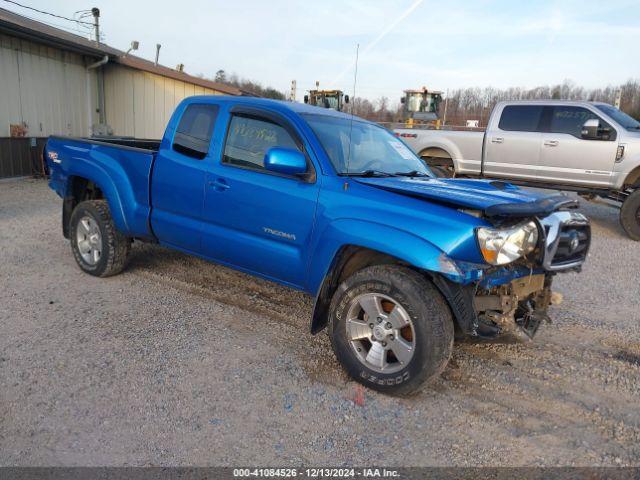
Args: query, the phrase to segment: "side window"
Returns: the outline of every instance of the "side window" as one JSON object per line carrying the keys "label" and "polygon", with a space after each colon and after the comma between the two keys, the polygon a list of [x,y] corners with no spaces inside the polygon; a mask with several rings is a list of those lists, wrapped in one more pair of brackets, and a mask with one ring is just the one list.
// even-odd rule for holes
{"label": "side window", "polygon": [[550,133],[559,133],[568,134],[578,138],[582,138],[581,134],[583,125],[587,120],[594,119],[598,119],[603,127],[609,127],[599,116],[585,108],[573,106],[555,106],[553,109],[549,129]]}
{"label": "side window", "polygon": [[260,170],[264,170],[264,156],[271,147],[281,147],[301,150],[296,142],[288,132],[281,126],[266,119],[240,115],[234,115],[230,123],[224,150],[223,163]]}
{"label": "side window", "polygon": [[174,150],[197,159],[203,159],[207,155],[218,111],[218,106],[209,104],[192,104],[186,108],[181,118],[174,137],[173,144]]}
{"label": "side window", "polygon": [[504,107],[499,123],[499,129],[507,131],[536,132],[540,131],[539,125],[544,107],[541,105],[510,105]]}

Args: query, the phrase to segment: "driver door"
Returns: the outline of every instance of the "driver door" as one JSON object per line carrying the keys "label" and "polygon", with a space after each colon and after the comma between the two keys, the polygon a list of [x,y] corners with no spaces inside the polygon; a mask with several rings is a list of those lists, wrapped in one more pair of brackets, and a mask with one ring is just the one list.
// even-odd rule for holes
{"label": "driver door", "polygon": [[[285,282],[301,289],[305,283],[309,241],[312,234],[320,185],[316,175],[310,175],[308,180],[274,173],[266,170],[263,161],[266,153],[272,146],[297,149],[305,153],[305,148],[300,136],[287,120],[270,112],[262,112],[251,109],[250,113],[235,108],[230,114],[225,140],[218,158],[207,177],[203,217],[205,221],[203,240],[203,248],[205,255],[243,270]],[[314,171],[313,163],[307,154],[309,171]]]}
{"label": "driver door", "polygon": [[[548,107],[551,111],[549,116],[548,131],[542,134],[539,175],[540,180],[563,184],[576,184],[608,187],[615,162],[617,146],[615,129],[589,109],[582,107],[569,105]],[[608,139],[583,139],[581,134],[584,123],[590,119],[595,119],[599,120],[601,127],[610,128]]]}

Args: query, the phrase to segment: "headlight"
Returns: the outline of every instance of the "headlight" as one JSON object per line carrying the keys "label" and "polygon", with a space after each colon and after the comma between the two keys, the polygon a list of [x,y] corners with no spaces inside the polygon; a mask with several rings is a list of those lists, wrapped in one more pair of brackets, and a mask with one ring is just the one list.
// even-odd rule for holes
{"label": "headlight", "polygon": [[538,241],[538,229],[535,222],[531,221],[508,228],[488,228],[482,227],[477,229],[477,236],[480,249],[484,258],[489,264],[496,265],[503,265],[514,261],[529,253],[535,249]]}

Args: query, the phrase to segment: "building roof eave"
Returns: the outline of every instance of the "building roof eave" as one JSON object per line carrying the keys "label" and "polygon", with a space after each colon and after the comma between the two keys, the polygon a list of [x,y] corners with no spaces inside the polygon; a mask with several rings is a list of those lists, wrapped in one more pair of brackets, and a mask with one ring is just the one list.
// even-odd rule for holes
{"label": "building roof eave", "polygon": [[91,57],[97,59],[108,56],[111,61],[125,66],[193,84],[229,95],[256,95],[251,92],[233,86],[194,76],[144,59],[133,55],[129,55],[122,51],[101,43],[89,40],[80,36],[25,17],[0,7],[0,32],[8,35]]}

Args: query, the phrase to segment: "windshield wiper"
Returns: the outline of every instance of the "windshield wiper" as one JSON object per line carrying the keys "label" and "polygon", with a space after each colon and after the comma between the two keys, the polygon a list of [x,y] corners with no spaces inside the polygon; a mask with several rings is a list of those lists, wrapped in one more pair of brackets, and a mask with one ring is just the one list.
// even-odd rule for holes
{"label": "windshield wiper", "polygon": [[395,172],[394,175],[396,176],[417,177],[429,177],[431,176],[426,173],[415,170],[411,170],[413,171],[405,172]]}
{"label": "windshield wiper", "polygon": [[341,176],[360,177],[391,177],[396,175],[394,174],[377,170],[366,170],[362,172],[358,172],[342,173]]}

